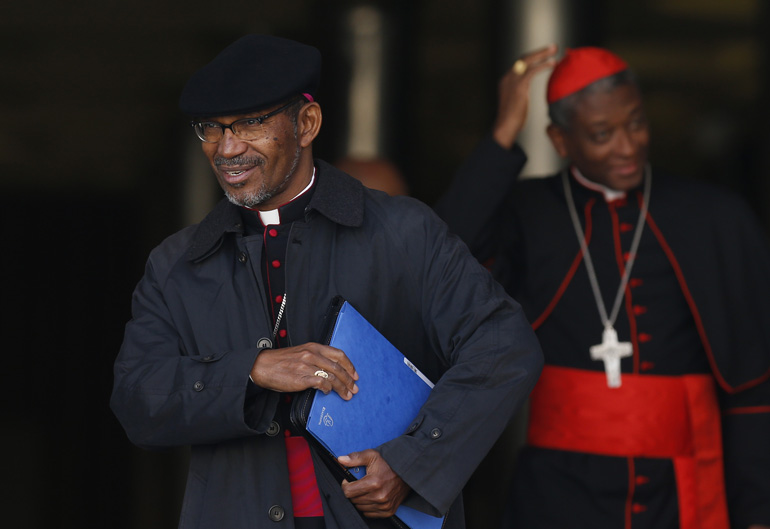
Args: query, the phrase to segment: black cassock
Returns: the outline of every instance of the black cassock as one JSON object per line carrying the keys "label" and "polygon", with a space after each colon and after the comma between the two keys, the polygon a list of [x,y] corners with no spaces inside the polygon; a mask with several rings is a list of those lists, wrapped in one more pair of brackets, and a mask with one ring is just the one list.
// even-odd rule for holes
{"label": "black cassock", "polygon": [[[621,360],[621,379],[706,375],[713,380],[721,413],[727,503],[734,528],[753,523],[770,524],[770,300],[770,252],[763,232],[743,201],[720,188],[671,176],[653,169],[649,212],[616,325],[619,340],[633,344],[633,356]],[[589,348],[602,340],[602,325],[576,235],[570,219],[560,175],[516,181],[527,157],[518,146],[507,152],[489,139],[482,142],[467,160],[436,210],[482,262],[487,263],[512,296],[520,301],[541,342],[546,360],[543,383],[550,370],[581,375],[603,371],[603,363],[590,359]],[[680,502],[674,459],[665,457],[624,457],[527,445],[522,449],[516,466],[509,524],[530,529],[557,527],[647,528],[678,527],[680,518],[692,507]],[[607,201],[601,192],[587,188],[570,175],[569,179],[582,230],[587,236],[604,303],[609,313],[618,289],[639,214],[642,189],[632,190],[622,199]],[[643,403],[633,403],[629,412],[632,416]],[[645,436],[634,423],[636,436]]]}

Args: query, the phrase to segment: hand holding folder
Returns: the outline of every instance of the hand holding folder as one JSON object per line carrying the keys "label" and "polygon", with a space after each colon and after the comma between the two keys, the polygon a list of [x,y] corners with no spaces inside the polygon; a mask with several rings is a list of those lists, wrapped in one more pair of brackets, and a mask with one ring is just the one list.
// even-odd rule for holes
{"label": "hand holding folder", "polygon": [[[344,467],[359,467],[366,468],[366,479],[360,480],[344,481],[342,485],[343,493],[356,507],[359,511],[366,515],[376,515],[381,516],[383,512],[392,513],[404,501],[411,489],[392,469],[379,453],[371,449],[360,452],[354,452],[346,456],[341,456],[337,459]],[[368,483],[371,479],[373,483]]]}
{"label": "hand holding folder", "polygon": [[[260,387],[270,390],[287,393],[302,391],[309,388],[317,388],[326,393],[334,390],[343,400],[350,400],[358,390],[356,385],[357,375],[354,367],[343,351],[317,343],[307,343],[301,345],[277,349],[265,349],[258,355],[250,374],[253,382]],[[320,370],[327,372],[332,376],[326,379],[311,374]]]}
{"label": "hand holding folder", "polygon": [[[324,394],[316,391],[307,392],[293,402],[292,421],[302,426],[334,460],[334,466],[338,457],[374,448],[403,434],[407,429],[428,397],[433,385],[420,371],[347,302],[340,299],[341,306],[333,319],[333,325],[328,344],[342,350],[352,362],[359,376],[357,394],[347,402],[335,393]],[[445,517],[434,517],[402,505],[392,519],[397,526],[413,529],[437,529],[442,527]],[[366,476],[366,467],[347,468],[346,479],[350,481]]]}

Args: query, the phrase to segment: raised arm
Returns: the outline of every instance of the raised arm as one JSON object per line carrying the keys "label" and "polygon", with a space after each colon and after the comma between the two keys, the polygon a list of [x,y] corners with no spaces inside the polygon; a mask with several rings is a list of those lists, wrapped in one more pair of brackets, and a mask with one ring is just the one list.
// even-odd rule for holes
{"label": "raised arm", "polygon": [[435,210],[449,226],[469,247],[476,258],[483,262],[495,255],[495,243],[500,239],[497,232],[501,224],[501,217],[505,215],[506,204],[519,174],[526,163],[526,155],[516,143],[519,133],[525,125],[529,106],[531,82],[535,75],[552,67],[557,49],[554,44],[521,56],[500,80],[498,86],[498,106],[497,115],[490,135],[479,143],[455,174],[453,181],[445,194],[435,206]]}

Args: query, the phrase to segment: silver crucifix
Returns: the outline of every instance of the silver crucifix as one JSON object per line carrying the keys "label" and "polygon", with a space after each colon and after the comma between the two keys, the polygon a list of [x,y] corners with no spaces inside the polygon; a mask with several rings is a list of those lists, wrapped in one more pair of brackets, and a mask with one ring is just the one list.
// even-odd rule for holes
{"label": "silver crucifix", "polygon": [[593,360],[603,360],[607,379],[607,386],[611,388],[616,388],[621,386],[621,379],[620,362],[621,358],[632,356],[633,349],[632,344],[628,342],[618,342],[617,333],[613,327],[608,325],[604,328],[602,339],[602,343],[590,347],[590,355]]}

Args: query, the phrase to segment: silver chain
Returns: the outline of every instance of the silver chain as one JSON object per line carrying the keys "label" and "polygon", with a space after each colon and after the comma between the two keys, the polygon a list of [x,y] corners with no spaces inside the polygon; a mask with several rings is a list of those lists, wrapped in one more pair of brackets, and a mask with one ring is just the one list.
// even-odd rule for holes
{"label": "silver chain", "polygon": [[645,173],[644,194],[639,216],[625,269],[615,299],[611,315],[607,315],[606,308],[599,288],[598,281],[589,250],[585,241],[585,237],[577,213],[567,175],[567,168],[562,173],[562,180],[571,218],[584,258],[589,278],[599,313],[605,328],[612,328],[618,315],[624,294],[636,256],[644,226],[649,204],[652,177],[650,167],[646,164]]}
{"label": "silver chain", "polygon": [[274,341],[277,334],[284,312],[287,300],[286,294],[284,293],[277,317],[272,335]]}

